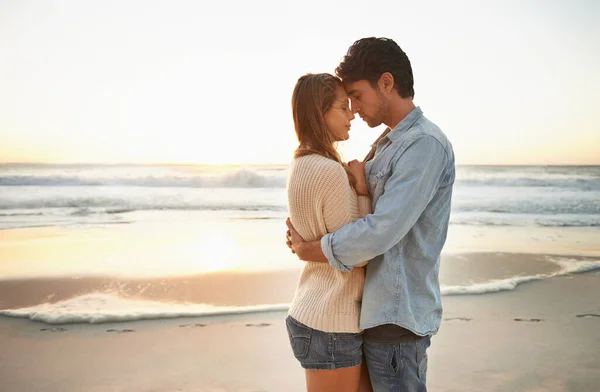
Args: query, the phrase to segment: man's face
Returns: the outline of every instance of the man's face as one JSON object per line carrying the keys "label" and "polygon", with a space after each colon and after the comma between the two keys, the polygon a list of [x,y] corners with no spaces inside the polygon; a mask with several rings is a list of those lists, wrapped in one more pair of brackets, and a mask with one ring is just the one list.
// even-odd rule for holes
{"label": "man's face", "polygon": [[369,127],[376,127],[383,123],[384,117],[387,110],[387,100],[379,90],[372,87],[370,83],[366,80],[360,80],[358,81],[344,84],[347,93],[350,98],[352,112],[357,114],[367,123]]}

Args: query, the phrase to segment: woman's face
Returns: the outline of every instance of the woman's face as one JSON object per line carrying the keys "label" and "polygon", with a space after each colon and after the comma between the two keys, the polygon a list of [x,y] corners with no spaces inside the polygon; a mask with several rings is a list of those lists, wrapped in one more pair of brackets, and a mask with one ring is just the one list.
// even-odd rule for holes
{"label": "woman's face", "polygon": [[324,115],[326,124],[335,141],[341,141],[349,139],[349,133],[351,125],[350,121],[354,119],[354,115],[350,109],[348,96],[342,87],[338,87],[335,99],[330,109]]}

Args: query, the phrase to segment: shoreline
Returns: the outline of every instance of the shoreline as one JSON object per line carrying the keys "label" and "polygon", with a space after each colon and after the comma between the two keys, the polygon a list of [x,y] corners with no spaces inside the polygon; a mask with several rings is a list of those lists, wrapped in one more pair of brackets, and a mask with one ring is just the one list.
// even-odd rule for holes
{"label": "shoreline", "polygon": [[[53,304],[73,298],[93,294],[105,294],[123,299],[178,304],[201,304],[219,307],[240,307],[291,303],[303,262],[298,261],[298,268],[263,271],[218,271],[201,274],[135,278],[115,276],[103,276],[11,277],[0,278],[0,310],[24,308],[44,304]],[[570,276],[600,269],[600,257],[574,255],[497,252],[442,253],[440,280],[443,296],[464,295],[483,295],[499,291],[510,291],[521,284],[548,279],[557,276]]]}
{"label": "shoreline", "polygon": [[[103,277],[74,277],[0,280],[0,316],[9,318],[34,320],[59,329],[78,324],[99,325],[124,325],[138,321],[157,322],[184,318],[191,319],[210,317],[226,319],[230,317],[253,318],[268,314],[276,314],[289,308],[301,270],[294,270],[239,272],[216,272],[203,275],[134,279]],[[482,297],[509,294],[529,285],[561,278],[572,279],[582,276],[600,274],[600,258],[573,256],[497,253],[466,253],[443,256],[440,275],[443,302],[462,297],[467,303],[478,301],[477,297]]]}

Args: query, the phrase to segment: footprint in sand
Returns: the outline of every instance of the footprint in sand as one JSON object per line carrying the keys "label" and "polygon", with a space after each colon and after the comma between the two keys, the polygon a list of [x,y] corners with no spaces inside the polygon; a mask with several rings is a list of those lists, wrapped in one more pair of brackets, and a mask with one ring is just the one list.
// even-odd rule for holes
{"label": "footprint in sand", "polygon": [[453,318],[447,318],[443,320],[446,321],[467,321],[467,322],[472,320],[471,318],[463,317],[455,317]]}
{"label": "footprint in sand", "polygon": [[514,321],[523,322],[540,322],[544,320],[542,319],[535,319],[537,318],[527,319],[515,318]]}
{"label": "footprint in sand", "polygon": [[197,327],[204,327],[207,325],[205,324],[198,323],[194,324],[187,324],[179,325],[179,327],[188,327],[192,328]]}
{"label": "footprint in sand", "polygon": [[600,318],[600,314],[580,314],[576,315],[576,317],[581,318],[592,317],[596,317]]}
{"label": "footprint in sand", "polygon": [[272,324],[265,323],[262,323],[258,324],[247,324],[244,326],[249,327],[266,327],[271,325]]}
{"label": "footprint in sand", "polygon": [[131,329],[124,329],[120,330],[116,329],[109,329],[105,331],[107,332],[111,332],[124,333],[128,333],[135,332],[135,330]]}
{"label": "footprint in sand", "polygon": [[58,328],[43,328],[39,330],[41,331],[58,332],[63,332],[68,330],[68,329],[60,327],[56,327]]}

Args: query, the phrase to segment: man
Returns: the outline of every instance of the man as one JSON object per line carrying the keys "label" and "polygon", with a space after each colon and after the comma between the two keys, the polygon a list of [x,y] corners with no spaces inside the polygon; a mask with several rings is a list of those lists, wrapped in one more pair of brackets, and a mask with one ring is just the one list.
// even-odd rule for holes
{"label": "man", "polygon": [[354,42],[336,70],[350,97],[352,109],[372,128],[384,123],[388,127],[372,146],[365,165],[369,190],[372,196],[373,214],[346,225],[336,232],[327,234],[320,241],[304,242],[288,220],[288,245],[303,261],[328,262],[332,267],[346,272],[364,260],[370,260],[367,269],[361,312],[360,326],[364,331],[364,351],[374,391],[426,391],[427,350],[431,337],[439,328],[442,313],[441,296],[438,278],[441,252],[447,233],[455,172],[452,146],[440,129],[424,117],[421,110],[413,104],[414,93],[412,69],[408,57],[393,40],[384,38],[365,38]]}

